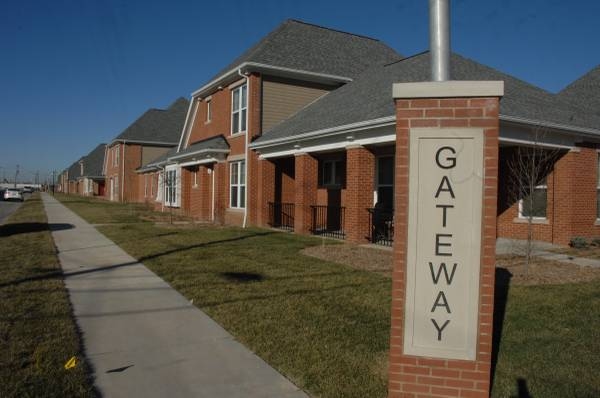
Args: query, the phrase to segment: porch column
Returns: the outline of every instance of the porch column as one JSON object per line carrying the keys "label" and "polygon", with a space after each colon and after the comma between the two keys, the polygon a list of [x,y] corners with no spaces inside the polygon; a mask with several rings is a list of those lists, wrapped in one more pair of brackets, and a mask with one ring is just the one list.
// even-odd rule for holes
{"label": "porch column", "polygon": [[345,227],[346,239],[351,242],[358,243],[365,243],[369,241],[370,231],[370,218],[367,209],[373,207],[373,198],[375,171],[375,156],[371,151],[359,145],[347,146],[346,185],[346,204]]}
{"label": "porch column", "polygon": [[225,220],[225,211],[229,205],[228,201],[229,199],[229,171],[226,162],[219,162],[214,165],[213,171],[215,180],[215,223],[220,224],[224,224]]}
{"label": "porch column", "polygon": [[294,232],[302,234],[310,234],[312,212],[310,205],[316,205],[317,199],[318,175],[318,160],[309,154],[305,153],[298,153],[295,158],[295,209]]}
{"label": "porch column", "polygon": [[265,159],[260,159],[258,162],[258,200],[256,205],[258,216],[257,220],[259,226],[268,226],[269,220],[269,215],[268,202],[274,202],[275,186],[275,165],[272,161]]}

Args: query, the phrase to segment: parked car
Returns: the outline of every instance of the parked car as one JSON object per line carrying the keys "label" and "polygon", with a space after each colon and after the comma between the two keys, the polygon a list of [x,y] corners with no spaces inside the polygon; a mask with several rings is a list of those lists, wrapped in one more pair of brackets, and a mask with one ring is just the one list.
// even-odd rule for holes
{"label": "parked car", "polygon": [[23,189],[23,193],[33,193],[34,191],[33,187],[29,186],[25,186]]}
{"label": "parked car", "polygon": [[19,189],[13,188],[7,188],[3,195],[4,200],[14,200],[23,201],[24,199],[23,195]]}

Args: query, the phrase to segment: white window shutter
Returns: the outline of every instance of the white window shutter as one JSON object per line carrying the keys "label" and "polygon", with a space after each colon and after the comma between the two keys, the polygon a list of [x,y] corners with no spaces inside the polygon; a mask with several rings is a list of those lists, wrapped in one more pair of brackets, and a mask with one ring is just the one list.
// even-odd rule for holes
{"label": "white window shutter", "polygon": [[156,201],[158,202],[162,202],[163,198],[164,191],[164,187],[163,172],[159,172],[158,179],[158,188],[156,197]]}
{"label": "white window shutter", "polygon": [[181,205],[181,194],[182,176],[181,169],[179,166],[176,170],[176,174],[175,181],[176,189],[175,202],[174,206],[176,207],[180,207]]}

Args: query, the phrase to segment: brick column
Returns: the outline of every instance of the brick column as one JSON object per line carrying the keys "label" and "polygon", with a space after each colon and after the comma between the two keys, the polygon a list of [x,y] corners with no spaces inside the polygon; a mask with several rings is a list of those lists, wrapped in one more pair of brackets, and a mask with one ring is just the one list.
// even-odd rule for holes
{"label": "brick column", "polygon": [[[394,264],[392,284],[392,309],[388,389],[389,397],[489,397],[490,383],[495,267],[496,215],[498,159],[498,124],[499,98],[503,89],[500,82],[442,82],[438,83],[413,83],[394,85],[397,124],[396,128],[395,215]],[[467,258],[438,257],[437,247],[417,249],[418,244],[407,245],[415,228],[408,220],[418,203],[408,203],[414,192],[409,190],[411,158],[419,159],[420,147],[409,150],[412,134],[417,134],[420,128],[428,128],[430,135],[450,138],[457,137],[462,133],[483,136],[483,154],[475,150],[482,164],[481,197],[470,198],[475,204],[482,203],[480,257],[472,262]],[[452,348],[439,336],[428,319],[441,315],[452,319],[444,333],[448,333],[458,324],[459,330],[468,323],[461,324],[457,314],[467,311],[450,297],[460,297],[443,276],[440,269],[435,285],[430,275],[427,261],[408,263],[424,257],[438,265],[440,260],[450,264],[458,262],[455,278],[469,277],[460,271],[466,263],[479,270],[478,284],[475,278],[470,291],[478,299],[476,317],[471,317],[474,336],[472,345],[467,344],[465,353],[457,349],[452,353],[441,353]],[[404,350],[421,351],[404,338],[412,332],[406,328],[406,321],[418,326],[416,315],[429,329],[411,331],[416,335],[431,334],[432,345],[425,348],[440,355],[408,354]],[[441,149],[450,156],[436,166],[436,157],[428,158],[431,153],[439,155],[435,139],[433,143],[419,142],[437,149],[432,152],[422,152],[428,155],[425,169],[422,165],[418,173],[431,174],[439,172],[436,168],[451,169],[453,152],[447,149]],[[412,316],[407,305],[417,309],[416,300],[408,296],[409,282],[414,287],[422,286],[424,290],[413,293],[413,297],[433,291],[431,303],[423,312]],[[430,210],[435,216],[436,224],[430,226],[420,219],[419,230],[434,234],[446,228],[445,209],[443,225],[440,210],[434,207]],[[468,246],[466,234],[450,238],[443,237],[439,252],[448,252],[456,246]],[[447,188],[450,182],[441,182],[440,186],[445,194],[442,198],[450,198]],[[413,257],[415,251],[427,249],[427,256]],[[457,193],[461,182],[452,180],[452,174],[450,179]],[[446,295],[442,301],[436,292],[446,289]],[[461,153],[456,149],[455,161],[462,162]],[[415,274],[425,278],[417,284]],[[448,210],[448,222],[452,222],[452,212]],[[473,359],[454,359],[463,355]],[[474,173],[472,178],[480,178]]]}
{"label": "brick column", "polygon": [[265,159],[260,159],[258,162],[258,196],[257,209],[258,217],[257,222],[259,226],[268,226],[268,219],[269,215],[268,210],[268,203],[274,201],[275,187],[275,165],[272,161]]}
{"label": "brick column", "polygon": [[222,224],[225,222],[225,210],[229,205],[228,201],[229,197],[228,188],[229,190],[229,171],[226,162],[219,162],[214,165],[213,171],[215,175],[215,223]]}
{"label": "brick column", "polygon": [[371,151],[361,146],[347,146],[346,181],[346,206],[345,223],[346,239],[351,242],[358,243],[364,243],[368,242],[370,234],[370,218],[367,209],[373,207],[373,196],[375,172],[375,156]]}
{"label": "brick column", "polygon": [[294,232],[302,234],[310,234],[312,212],[310,205],[316,205],[317,201],[318,173],[318,160],[309,154],[305,153],[296,154],[295,161],[295,209]]}

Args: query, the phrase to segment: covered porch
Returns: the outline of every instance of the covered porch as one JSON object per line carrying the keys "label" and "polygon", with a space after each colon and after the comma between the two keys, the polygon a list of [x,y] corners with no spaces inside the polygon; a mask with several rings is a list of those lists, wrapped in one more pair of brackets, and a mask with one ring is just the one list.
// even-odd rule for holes
{"label": "covered porch", "polygon": [[259,217],[259,224],[288,231],[346,240],[357,243],[372,243],[389,246],[393,243],[394,146],[387,143],[371,145],[349,145],[342,149],[337,149],[307,152],[299,151],[289,156],[263,158],[259,161],[260,191],[263,196],[258,208],[262,208],[262,217]]}

